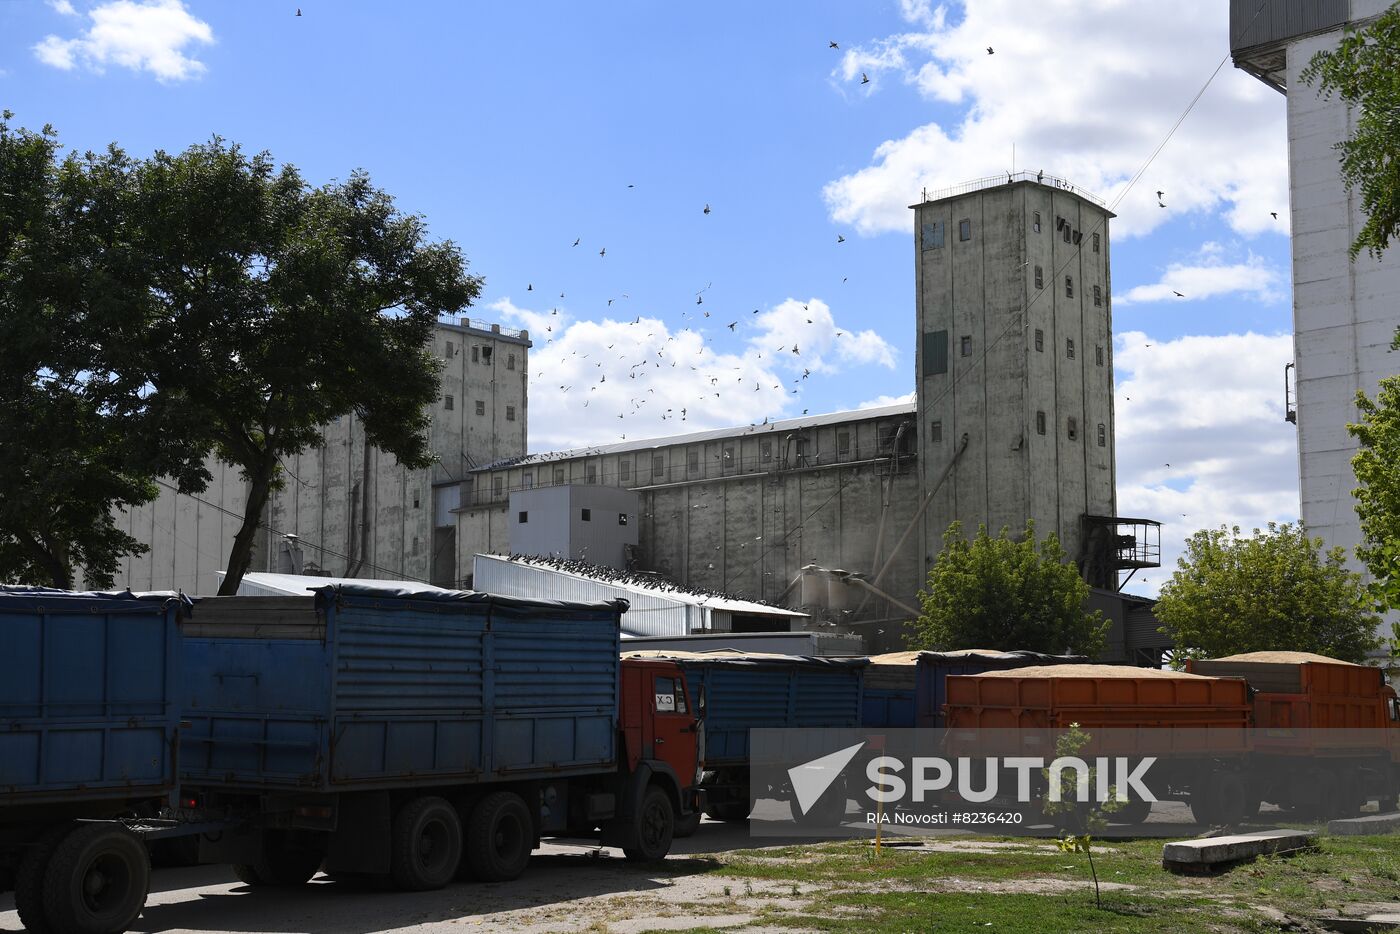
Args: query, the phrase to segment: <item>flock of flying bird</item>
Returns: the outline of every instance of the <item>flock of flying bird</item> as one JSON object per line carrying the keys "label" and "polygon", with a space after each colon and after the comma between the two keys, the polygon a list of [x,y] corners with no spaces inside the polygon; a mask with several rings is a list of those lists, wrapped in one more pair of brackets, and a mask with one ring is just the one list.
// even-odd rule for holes
{"label": "flock of flying bird", "polygon": [[[656,331],[649,331],[618,351],[620,357],[631,351],[641,350],[641,355],[630,364],[627,379],[638,382],[624,408],[615,415],[620,420],[649,411],[656,412],[656,407],[648,408],[655,399],[657,388],[641,386],[651,375],[661,375],[684,366],[690,371],[701,372],[701,368],[674,349],[666,346],[674,343],[689,344],[687,333],[699,336],[700,344],[693,356],[702,358],[709,347],[700,328],[688,327],[667,337],[663,346],[655,351],[647,349],[645,340],[656,336]],[[724,400],[725,390],[734,371],[741,373],[732,380],[741,384],[752,381],[752,392],[760,392],[765,387],[758,379],[744,375],[743,371],[752,367],[733,367],[728,374],[716,371],[712,360],[702,362],[708,365],[702,376],[708,383],[707,391],[696,398],[696,402],[705,403],[712,399]],[[658,414],[661,421],[677,420],[687,422],[690,405],[668,407]],[[801,357],[800,341],[788,345],[786,339],[768,352],[773,355]],[[804,365],[800,375],[792,379],[791,395],[799,393],[800,384],[811,376],[812,369]],[[595,393],[607,383],[607,372],[599,372],[586,392]],[[686,312],[681,314],[682,320],[696,320],[697,324],[712,317],[711,311],[705,309],[698,320]],[[554,324],[545,326],[547,346],[563,333],[556,334]],[[695,306],[704,305],[704,293],[710,289],[711,283],[695,293]],[[742,319],[737,318],[722,325],[732,333],[737,333]],[[566,381],[558,385],[558,392],[565,394],[579,388]],[[751,407],[751,402],[736,400],[735,415]],[[1166,209],[1165,190],[1156,190],[1158,207]],[[704,203],[701,213],[707,217],[715,213],[710,203]],[[629,323],[629,327],[644,327],[640,314]],[[607,256],[607,246],[601,246],[597,255],[604,260]],[[587,359],[589,354],[574,350],[569,355]],[[584,240],[581,236],[572,241],[571,248],[578,248]],[[860,84],[870,84],[870,77],[862,71]],[[600,371],[605,367],[603,361],[594,361],[594,369]],[[754,364],[763,359],[763,353],[755,350]],[[751,422],[751,427],[762,427],[770,422],[765,418],[762,423]],[[840,50],[839,43],[831,39],[829,49]],[[1172,288],[1173,296],[1185,299],[1184,293]],[[836,244],[845,243],[845,235],[837,234]],[[782,382],[771,386],[772,390],[783,391]],[[847,332],[836,330],[836,338],[847,337]],[[607,298],[607,306],[611,307],[619,299]],[[589,407],[595,399],[584,399],[583,407]],[[988,55],[995,54],[995,49],[990,45],[985,49]],[[533,283],[527,283],[527,292],[535,292]],[[760,315],[760,309],[754,308],[749,317]],[[549,317],[558,317],[559,311],[556,306]],[[611,351],[618,347],[615,341],[606,348]],[[814,325],[814,318],[807,317],[806,325]],[[541,369],[535,376],[542,379],[545,373]],[[628,293],[622,293],[621,299],[629,299]],[[627,189],[635,189],[635,184],[627,184]],[[1271,211],[1272,217],[1277,221],[1278,214]],[[803,304],[804,311],[810,311],[809,305]],[[564,299],[565,293],[561,291],[559,297]],[[621,440],[626,440],[626,434],[621,434]],[[663,392],[663,398],[671,395]]]}

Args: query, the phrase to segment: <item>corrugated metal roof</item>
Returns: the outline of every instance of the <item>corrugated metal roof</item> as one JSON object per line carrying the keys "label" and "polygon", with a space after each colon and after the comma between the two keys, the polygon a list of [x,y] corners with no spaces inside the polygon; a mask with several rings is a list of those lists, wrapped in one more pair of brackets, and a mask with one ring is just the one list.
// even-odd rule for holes
{"label": "corrugated metal roof", "polygon": [[[310,591],[321,587],[345,584],[355,584],[398,589],[406,591],[435,591],[446,592],[444,588],[416,581],[404,581],[301,575],[265,572],[251,572],[244,575],[239,586],[238,595],[249,596],[276,596],[285,595],[308,596]],[[218,577],[222,580],[224,572],[220,572]]]}
{"label": "corrugated metal roof", "polygon": [[769,422],[765,424],[732,427],[659,438],[654,438],[552,452],[545,452],[504,459],[476,468],[475,472],[563,460],[579,457],[621,453],[677,445],[698,443],[770,432],[784,432],[891,416],[914,415],[917,404],[910,402],[884,406],[815,415]]}
{"label": "corrugated metal roof", "polygon": [[515,596],[588,602],[622,597],[630,602],[631,608],[623,615],[622,626],[625,635],[679,636],[712,628],[712,614],[716,612],[780,618],[788,622],[809,617],[804,613],[745,600],[696,594],[635,583],[603,580],[518,558],[479,554],[474,557],[473,585],[476,589]]}

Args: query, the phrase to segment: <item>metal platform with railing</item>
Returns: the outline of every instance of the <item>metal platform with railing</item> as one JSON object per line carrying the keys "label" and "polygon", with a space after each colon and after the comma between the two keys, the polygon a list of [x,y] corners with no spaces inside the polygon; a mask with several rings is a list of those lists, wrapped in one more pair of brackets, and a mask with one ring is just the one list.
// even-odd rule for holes
{"label": "metal platform with railing", "polygon": [[931,190],[924,188],[921,193],[921,203],[926,203],[973,192],[1023,182],[1031,182],[1048,186],[1082,197],[1106,208],[1108,204],[1101,198],[1086,189],[1072,184],[1065,179],[1039,172],[1020,171],[1004,173],[972,180],[946,188]]}

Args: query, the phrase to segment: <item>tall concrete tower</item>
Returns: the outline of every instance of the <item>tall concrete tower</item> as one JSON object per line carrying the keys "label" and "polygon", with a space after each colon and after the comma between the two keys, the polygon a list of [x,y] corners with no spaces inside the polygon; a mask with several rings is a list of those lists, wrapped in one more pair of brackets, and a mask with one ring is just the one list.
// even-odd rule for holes
{"label": "tall concrete tower", "polygon": [[[1400,249],[1393,247],[1378,258],[1364,254],[1351,261],[1347,250],[1366,219],[1359,191],[1349,191],[1341,178],[1336,143],[1351,134],[1357,117],[1340,97],[1324,97],[1298,77],[1316,52],[1335,48],[1348,28],[1362,26],[1391,7],[1391,0],[1231,0],[1231,52],[1235,65],[1286,96],[1296,377],[1296,410],[1288,412],[1298,431],[1301,521],[1311,535],[1322,537],[1327,547],[1343,546],[1353,569],[1365,572],[1353,553],[1362,536],[1351,491],[1358,485],[1350,465],[1359,445],[1344,427],[1360,417],[1354,401],[1359,390],[1374,398],[1380,380],[1400,367],[1389,346],[1400,324]],[[1384,634],[1400,612],[1391,612],[1380,628]]]}
{"label": "tall concrete tower", "polygon": [[994,534],[1004,525],[1016,530],[1033,518],[1040,535],[1054,530],[1091,585],[1114,588],[1121,568],[1154,565],[1156,556],[1138,552],[1148,530],[1122,537],[1115,511],[1112,341],[1108,221],[1113,215],[1100,202],[1064,182],[1041,174],[981,180],[946,192],[928,193],[915,210],[918,434],[925,561],[931,565],[941,549],[942,537],[950,522],[960,520],[969,536],[984,522]]}

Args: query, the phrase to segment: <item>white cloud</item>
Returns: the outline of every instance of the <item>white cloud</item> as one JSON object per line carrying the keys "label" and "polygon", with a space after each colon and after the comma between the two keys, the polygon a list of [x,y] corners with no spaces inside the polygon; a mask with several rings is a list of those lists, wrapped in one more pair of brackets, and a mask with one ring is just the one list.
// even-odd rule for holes
{"label": "white cloud", "polygon": [[[824,192],[833,219],[866,234],[910,229],[909,206],[924,187],[932,191],[1008,170],[1014,143],[1018,169],[1044,170],[1111,200],[1148,157],[1228,50],[1227,15],[1217,0],[1180,0],[1166,18],[1155,5],[1126,0],[966,0],[953,17],[921,0],[903,0],[902,12],[915,30],[847,51],[833,77],[845,82],[886,73],[914,87],[927,100],[963,107],[956,120],[927,123],[876,147],[871,165],[828,183]],[[1288,201],[1283,97],[1227,64],[1135,188],[1116,209],[1115,233],[1146,234],[1169,218],[1185,213],[1222,211],[1236,232],[1283,231],[1270,212],[1285,212]],[[1165,209],[1157,207],[1156,190],[1162,190]]]}
{"label": "white cloud", "polygon": [[881,395],[857,404],[856,409],[864,409],[881,407],[899,404],[906,404],[914,402],[916,398],[916,393],[912,391],[905,394],[896,396],[888,395]]}
{"label": "white cloud", "polygon": [[1262,302],[1276,302],[1287,296],[1285,276],[1262,258],[1251,253],[1241,262],[1225,263],[1223,248],[1217,243],[1210,242],[1203,245],[1193,263],[1170,263],[1157,283],[1136,286],[1114,299],[1117,306],[1162,301],[1198,300],[1236,293]]}
{"label": "white cloud", "polygon": [[62,15],[69,16],[75,16],[79,15],[77,11],[69,0],[49,0],[49,6],[56,12]]}
{"label": "white cloud", "polygon": [[[32,48],[36,56],[43,63],[65,70],[72,70],[80,65],[100,74],[109,64],[152,73],[161,81],[185,80],[203,74],[204,64],[186,55],[185,48],[193,44],[210,44],[215,40],[209,24],[193,16],[180,0],[111,0],[92,9],[88,14],[93,24],[78,37],[66,39],[50,34]],[[61,13],[76,13],[66,0],[58,0],[54,7]]]}
{"label": "white cloud", "polygon": [[1244,528],[1261,527],[1269,521],[1296,521],[1299,511],[1296,428],[1284,421],[1282,373],[1293,352],[1291,335],[1239,334],[1215,337],[1189,336],[1162,343],[1137,330],[1117,335],[1114,364],[1119,378],[1115,399],[1118,513],[1162,520],[1162,569],[1139,572],[1129,590],[1154,594],[1174,569],[1186,537],[1198,529],[1237,524]]}
{"label": "white cloud", "polygon": [[895,351],[872,331],[855,332],[837,325],[826,303],[816,299],[786,301],[745,321],[733,321],[736,350],[721,350],[709,343],[710,334],[727,336],[728,322],[702,318],[696,327],[673,330],[658,317],[640,316],[619,319],[575,320],[566,309],[524,309],[506,297],[488,306],[507,320],[527,328],[534,346],[530,356],[530,450],[543,451],[642,438],[657,437],[763,421],[801,412],[801,389],[817,374],[832,374],[852,365],[894,366]]}

